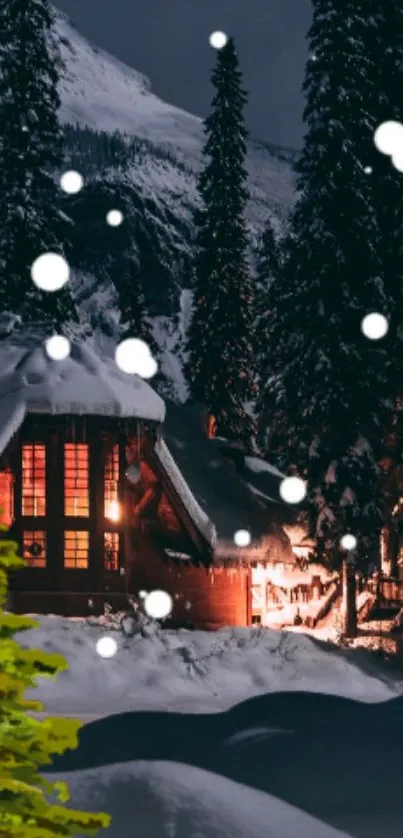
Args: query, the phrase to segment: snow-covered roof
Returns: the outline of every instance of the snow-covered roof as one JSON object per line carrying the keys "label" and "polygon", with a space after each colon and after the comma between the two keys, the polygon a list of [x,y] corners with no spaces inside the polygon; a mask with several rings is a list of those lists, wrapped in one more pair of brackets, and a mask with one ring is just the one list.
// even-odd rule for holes
{"label": "snow-covered roof", "polygon": [[155,446],[155,451],[164,470],[194,523],[209,545],[214,549],[217,539],[216,528],[196,499],[176,463],[163,439],[158,439]]}
{"label": "snow-covered roof", "polygon": [[[216,560],[220,562],[226,559],[236,561],[262,559],[262,552],[273,554],[274,549],[293,560],[290,542],[282,527],[282,520],[287,514],[283,504],[270,503],[269,498],[260,496],[249,483],[249,474],[246,480],[239,474],[234,463],[224,455],[216,445],[203,434],[200,414],[197,410],[183,406],[178,406],[168,401],[166,417],[162,430],[165,444],[157,443],[156,453],[163,467],[190,514],[195,525],[213,548]],[[252,539],[250,548],[238,548],[234,543],[234,533],[242,528],[250,531]],[[280,479],[277,475],[269,474],[278,486]]]}
{"label": "snow-covered roof", "polygon": [[20,332],[0,341],[0,453],[4,450],[14,433],[18,430],[27,414],[35,413],[59,415],[93,415],[143,419],[162,422],[165,416],[165,404],[149,384],[136,376],[128,375],[119,370],[113,358],[102,354],[93,341],[83,342],[72,341],[70,356],[63,361],[53,361],[47,355],[43,341],[34,334]]}

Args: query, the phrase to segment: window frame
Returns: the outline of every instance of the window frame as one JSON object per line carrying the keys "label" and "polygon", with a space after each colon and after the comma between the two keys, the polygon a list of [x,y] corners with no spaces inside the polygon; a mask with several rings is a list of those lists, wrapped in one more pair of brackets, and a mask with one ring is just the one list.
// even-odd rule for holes
{"label": "window frame", "polygon": [[[82,590],[94,592],[108,590],[108,584],[112,585],[111,590],[120,590],[121,584],[117,580],[121,575],[125,562],[126,541],[125,537],[126,493],[124,478],[126,467],[126,450],[128,435],[137,432],[130,426],[129,430],[121,424],[117,428],[115,421],[108,423],[92,417],[74,417],[75,427],[72,431],[72,417],[44,417],[32,414],[16,438],[12,453],[11,470],[15,479],[14,508],[15,512],[13,535],[22,546],[23,531],[46,531],[47,568],[28,567],[21,577],[21,587],[31,587],[40,576],[45,590]],[[88,444],[89,464],[89,516],[64,516],[64,444]],[[24,445],[41,445],[45,447],[46,465],[46,496],[47,512],[44,517],[23,516],[22,511],[22,450]],[[107,463],[107,452],[113,452],[113,445],[118,445],[119,466],[118,499],[122,512],[119,521],[113,521],[105,517],[105,483]],[[85,531],[89,533],[89,559],[87,568],[65,568],[64,563],[64,535],[65,531]],[[105,536],[109,533],[119,533],[118,560],[116,569],[108,568],[105,558]],[[57,479],[56,475],[63,475],[63,479]]]}

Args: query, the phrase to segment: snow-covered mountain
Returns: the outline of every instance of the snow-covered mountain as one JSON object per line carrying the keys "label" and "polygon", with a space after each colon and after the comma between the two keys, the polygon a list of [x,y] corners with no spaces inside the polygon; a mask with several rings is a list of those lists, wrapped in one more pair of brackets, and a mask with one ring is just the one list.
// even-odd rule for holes
{"label": "snow-covered mountain", "polygon": [[[203,139],[203,125],[199,118],[166,103],[153,94],[149,80],[143,75],[125,65],[104,51],[90,44],[64,15],[57,11],[56,30],[67,72],[60,89],[62,101],[61,116],[62,121],[89,127],[99,131],[118,132],[151,141],[155,145],[167,148],[195,174],[198,170]],[[294,180],[291,167],[295,152],[252,141],[249,146],[248,164],[251,198],[248,215],[252,228],[259,229],[270,212],[276,224],[281,223],[292,204],[294,192]],[[194,177],[185,178],[174,165],[162,169],[151,156],[141,173],[135,170],[136,184],[141,174],[141,188],[150,195],[172,206],[172,201],[194,201]]]}
{"label": "snow-covered mountain", "polygon": [[[90,323],[113,326],[118,317],[113,288],[116,275],[120,272],[122,253],[135,251],[148,309],[153,321],[153,335],[161,350],[161,364],[165,380],[174,384],[169,393],[181,401],[186,397],[186,386],[181,369],[181,347],[185,322],[188,318],[190,280],[192,263],[192,216],[198,200],[196,181],[202,158],[203,125],[200,119],[162,101],[153,94],[148,78],[90,43],[79,33],[65,15],[55,11],[55,30],[65,67],[65,73],[60,85],[61,103],[60,117],[66,128],[66,168],[78,168],[85,177],[86,189],[77,196],[67,198],[66,212],[73,218],[73,279],[78,301]],[[270,216],[275,230],[280,234],[294,198],[294,176],[292,168],[295,152],[251,140],[248,147],[248,160],[250,199],[247,214],[252,259],[266,219]],[[125,212],[127,235],[106,229],[105,212],[117,205]],[[119,164],[104,150],[117,131],[120,159]]]}

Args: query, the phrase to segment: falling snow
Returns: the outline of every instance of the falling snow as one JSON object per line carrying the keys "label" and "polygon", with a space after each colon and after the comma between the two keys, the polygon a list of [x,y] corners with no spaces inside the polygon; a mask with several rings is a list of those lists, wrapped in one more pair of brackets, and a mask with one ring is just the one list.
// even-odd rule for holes
{"label": "falling snow", "polygon": [[61,175],[60,183],[62,190],[68,194],[74,195],[81,191],[84,184],[84,180],[81,174],[74,170],[70,170]]}
{"label": "falling snow", "polygon": [[148,616],[156,620],[168,617],[173,608],[173,600],[169,593],[162,590],[154,590],[146,595],[144,602],[144,610]]}
{"label": "falling snow", "polygon": [[387,333],[389,328],[387,319],[383,314],[376,312],[372,312],[364,317],[361,323],[361,328],[364,335],[371,340],[378,340],[384,337]]}
{"label": "falling snow", "polygon": [[215,49],[219,50],[226,46],[228,40],[228,36],[224,32],[220,31],[215,31],[210,34],[209,40],[210,46]]}
{"label": "falling snow", "polygon": [[53,360],[57,361],[66,359],[70,354],[71,348],[70,341],[65,337],[61,335],[55,335],[45,341],[45,347],[47,355]]}
{"label": "falling snow", "polygon": [[64,257],[55,253],[50,252],[41,255],[33,262],[31,270],[31,276],[35,285],[42,290],[48,292],[55,292],[59,290],[69,281],[70,275],[69,265]]}
{"label": "falling snow", "polygon": [[150,379],[158,372],[158,365],[156,361],[153,357],[150,349],[144,341],[134,338],[128,338],[120,343],[117,347],[115,353],[116,364],[122,372],[129,374],[135,374],[145,379]]}
{"label": "falling snow", "polygon": [[280,483],[280,496],[286,503],[295,504],[299,503],[306,497],[306,484],[300,477],[287,477]]}
{"label": "falling snow", "polygon": [[113,227],[120,226],[123,222],[124,218],[123,213],[119,210],[112,210],[107,213],[106,220],[109,225]]}

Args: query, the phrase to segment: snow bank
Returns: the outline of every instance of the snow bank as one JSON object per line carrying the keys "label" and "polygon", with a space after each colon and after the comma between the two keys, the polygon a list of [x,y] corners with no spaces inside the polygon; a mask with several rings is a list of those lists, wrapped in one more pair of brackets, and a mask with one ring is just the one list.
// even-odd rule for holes
{"label": "snow bank", "polygon": [[[140,761],[73,773],[67,777],[72,796],[71,805],[81,809],[107,811],[112,817],[111,826],[101,834],[108,838],[200,838],[285,838],[348,838],[344,833],[332,828],[295,808],[267,794],[249,788],[206,771],[177,763],[147,762]],[[50,775],[52,779],[66,780],[66,776]]]}
{"label": "snow bank", "polygon": [[250,697],[278,691],[312,691],[370,702],[382,701],[403,693],[403,680],[399,680],[395,672],[366,652],[342,650],[319,642],[301,633],[284,633],[268,629],[258,630],[250,628],[224,629],[217,632],[157,630],[149,636],[126,639],[118,630],[114,635],[118,643],[117,655],[109,659],[101,659],[96,652],[97,638],[111,631],[99,624],[91,625],[82,620],[51,616],[39,617],[40,628],[21,634],[21,642],[31,648],[41,648],[64,655],[69,660],[69,669],[53,683],[43,679],[31,694],[43,701],[49,714],[71,714],[88,719],[131,710],[171,710],[191,712],[210,712],[225,710]]}

